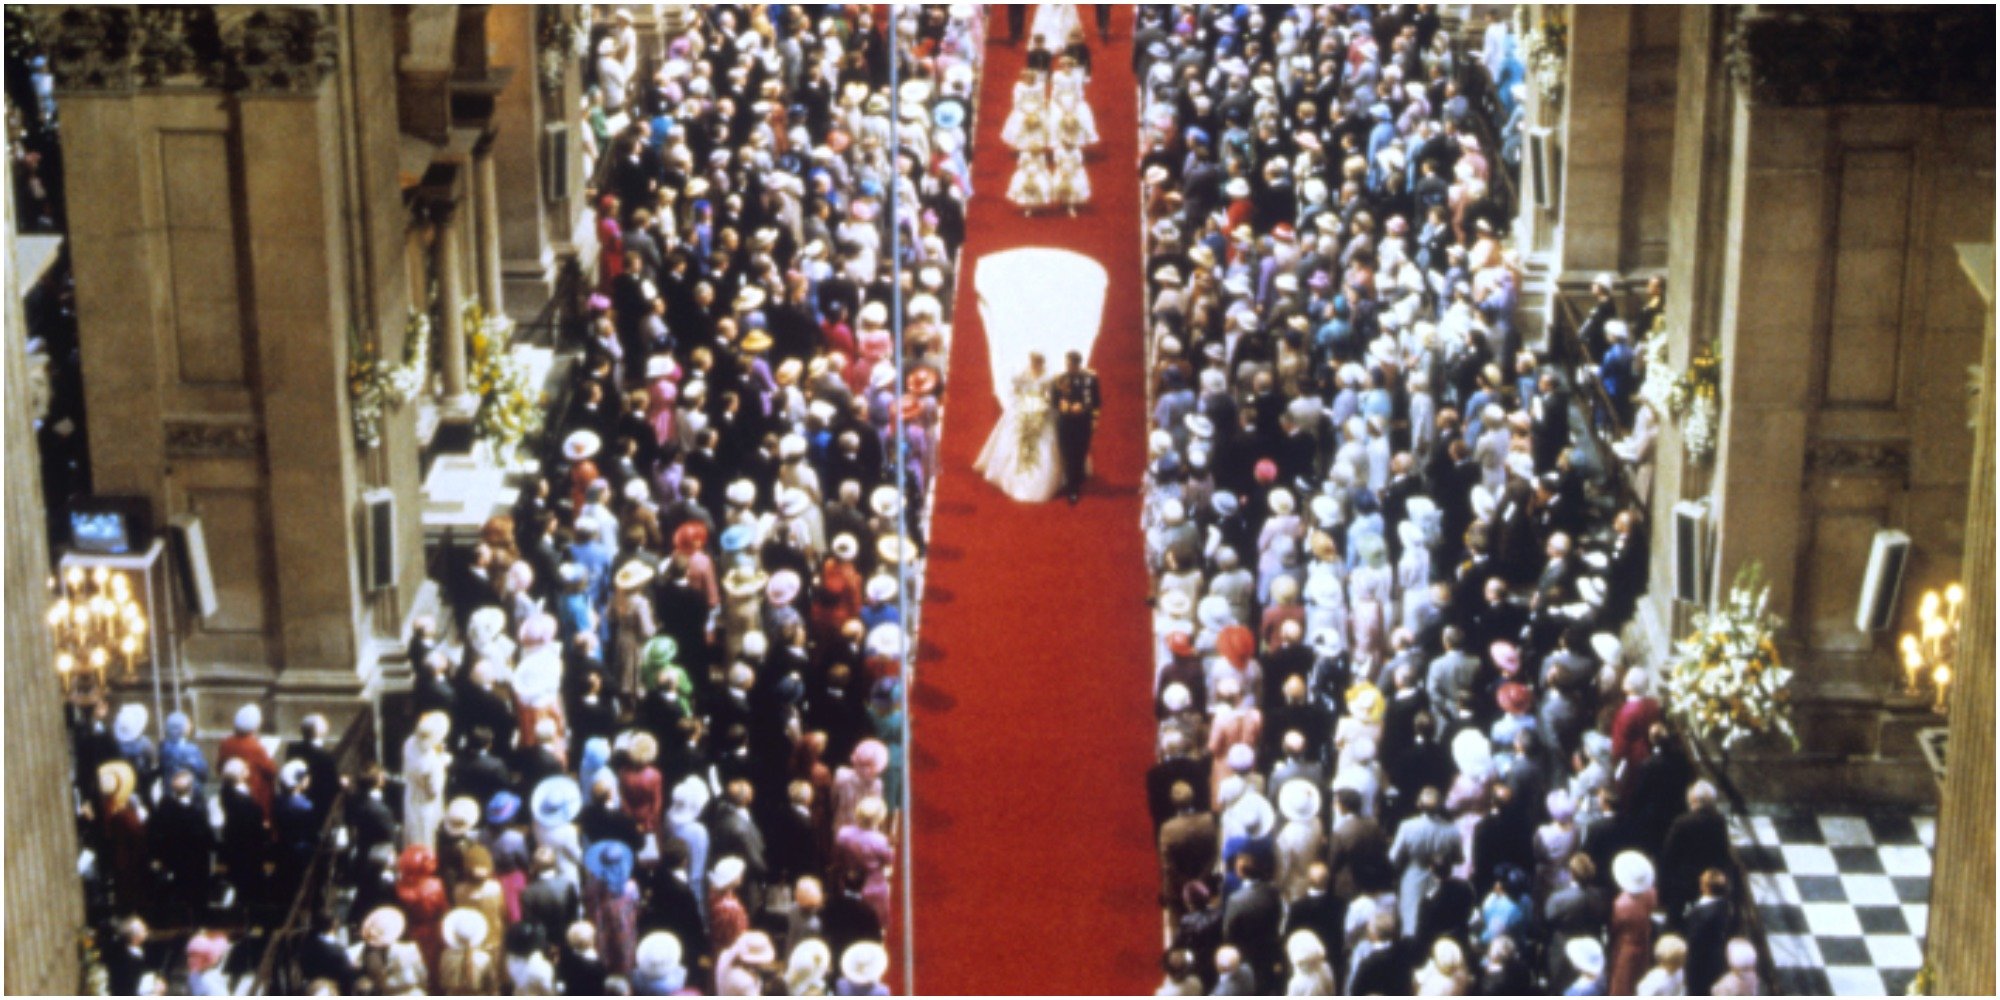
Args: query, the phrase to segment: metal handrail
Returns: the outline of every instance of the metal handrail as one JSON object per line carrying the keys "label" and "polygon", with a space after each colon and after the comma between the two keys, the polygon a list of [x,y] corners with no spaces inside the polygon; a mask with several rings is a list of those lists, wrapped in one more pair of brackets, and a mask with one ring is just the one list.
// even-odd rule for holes
{"label": "metal handrail", "polygon": [[[1557,289],[1550,292],[1551,308],[1549,335],[1552,358],[1574,371],[1592,362],[1580,338],[1581,319],[1578,303]],[[1589,409],[1586,432],[1593,436],[1601,454],[1616,457],[1611,445],[1630,431],[1620,418],[1601,382],[1594,377],[1576,380]],[[1606,475],[1616,486],[1619,502],[1649,516],[1649,504],[1633,485],[1629,469],[1615,460],[1606,462]]]}
{"label": "metal handrail", "polygon": [[[344,786],[333,800],[318,835],[318,845],[283,921],[267,942],[250,991],[251,995],[298,993],[291,980],[290,958],[292,943],[311,931],[310,914],[314,908],[323,904],[336,876],[335,862],[339,855],[332,833],[340,826],[349,791]],[[351,773],[374,752],[374,712],[360,711],[336,744],[333,753],[344,775]]]}

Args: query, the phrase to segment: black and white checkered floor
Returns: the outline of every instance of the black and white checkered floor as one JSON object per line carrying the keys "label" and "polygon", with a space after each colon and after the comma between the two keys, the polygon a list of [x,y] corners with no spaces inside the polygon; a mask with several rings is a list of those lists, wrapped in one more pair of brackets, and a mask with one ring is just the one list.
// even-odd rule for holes
{"label": "black and white checkered floor", "polygon": [[1751,888],[1763,921],[1778,974],[1774,992],[1790,995],[1903,995],[1920,968],[1927,924],[1935,829],[1935,816],[1784,812],[1751,817],[1751,831],[1736,823],[1734,839],[1751,873]]}

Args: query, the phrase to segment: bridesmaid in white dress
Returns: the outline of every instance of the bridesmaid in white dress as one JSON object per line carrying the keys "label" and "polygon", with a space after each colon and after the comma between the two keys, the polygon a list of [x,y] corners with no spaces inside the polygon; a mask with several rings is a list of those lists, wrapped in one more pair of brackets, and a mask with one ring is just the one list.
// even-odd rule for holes
{"label": "bridesmaid in white dress", "polygon": [[1088,203],[1091,196],[1090,183],[1081,148],[1073,145],[1062,145],[1057,147],[1053,155],[1053,202],[1066,208],[1071,216],[1075,216],[1077,206]]}
{"label": "bridesmaid in white dress", "polygon": [[1052,199],[1053,182],[1046,153],[1023,150],[1019,155],[1016,169],[1010,181],[1007,198],[1027,215],[1049,205]]}
{"label": "bridesmaid in white dress", "polygon": [[1099,137],[1092,111],[1087,102],[1085,92],[1088,76],[1072,57],[1064,56],[1058,60],[1057,68],[1051,75],[1051,102],[1058,143],[1066,142],[1086,147],[1098,145]]}
{"label": "bridesmaid in white dress", "polygon": [[1052,499],[1060,485],[1061,471],[1055,455],[1055,423],[1049,416],[1047,365],[1041,353],[1032,353],[1026,370],[1014,378],[1012,398],[1004,404],[1002,415],[989,436],[974,467],[1009,496],[1020,502],[1039,503]]}
{"label": "bridesmaid in white dress", "polygon": [[1047,150],[1050,140],[1049,105],[1047,84],[1041,73],[1034,70],[1025,70],[1014,88],[1012,108],[1002,130],[1001,138],[1009,147],[1022,152],[1038,152]]}

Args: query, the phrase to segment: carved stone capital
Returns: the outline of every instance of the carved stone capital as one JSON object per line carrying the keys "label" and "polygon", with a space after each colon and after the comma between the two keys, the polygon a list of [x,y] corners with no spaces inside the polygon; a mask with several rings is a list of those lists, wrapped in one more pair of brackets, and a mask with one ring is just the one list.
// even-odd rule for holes
{"label": "carved stone capital", "polygon": [[1852,11],[1816,7],[1805,13],[1791,8],[1732,14],[1725,35],[1723,61],[1734,83],[1756,104],[1779,106],[1812,106],[1903,103],[1991,106],[1994,85],[1993,12],[1989,6],[1974,9],[1920,8],[1901,11]]}
{"label": "carved stone capital", "polygon": [[274,6],[257,8],[244,15],[230,17],[223,33],[241,89],[264,93],[312,94],[337,63],[337,37],[326,13],[317,6]]}
{"label": "carved stone capital", "polygon": [[311,93],[335,65],[337,39],[329,18],[319,6],[220,7],[212,5],[147,6],[127,5],[61,5],[10,13],[10,18],[32,18],[31,36],[46,54],[58,89],[65,91],[121,91],[174,86],[298,94]]}

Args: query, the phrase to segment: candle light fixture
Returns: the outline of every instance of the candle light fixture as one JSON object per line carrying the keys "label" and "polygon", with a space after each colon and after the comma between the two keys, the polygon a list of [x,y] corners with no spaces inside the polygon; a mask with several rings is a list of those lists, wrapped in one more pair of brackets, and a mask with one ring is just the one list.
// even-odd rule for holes
{"label": "candle light fixture", "polygon": [[1923,695],[1925,684],[1930,685],[1934,711],[1941,715],[1948,711],[1947,697],[1957,650],[1965,594],[1961,584],[1953,583],[1943,589],[1926,591],[1919,601],[1917,631],[1903,633],[1899,645],[1903,673],[1903,694],[1913,698]]}
{"label": "candle light fixture", "polygon": [[73,564],[51,581],[53,602],[46,617],[56,645],[54,665],[66,695],[82,703],[101,699],[115,667],[121,680],[135,680],[138,666],[149,658],[148,634],[151,628],[146,608],[136,599],[129,572],[104,566],[86,568]]}

